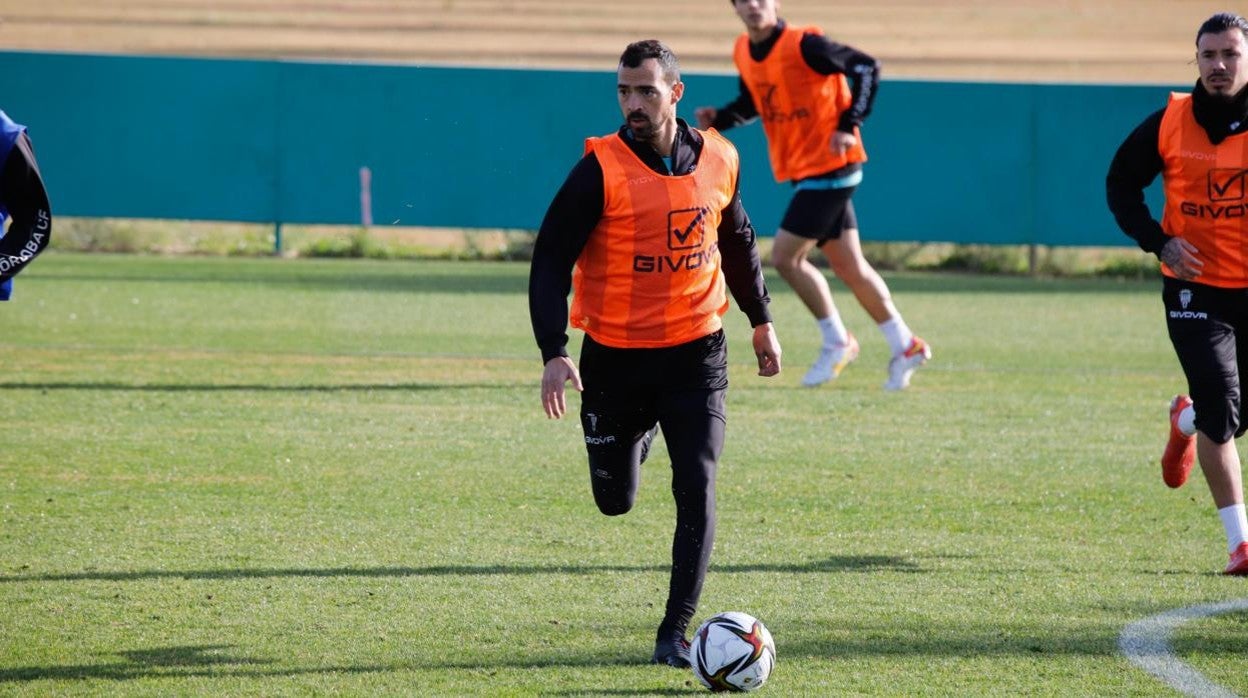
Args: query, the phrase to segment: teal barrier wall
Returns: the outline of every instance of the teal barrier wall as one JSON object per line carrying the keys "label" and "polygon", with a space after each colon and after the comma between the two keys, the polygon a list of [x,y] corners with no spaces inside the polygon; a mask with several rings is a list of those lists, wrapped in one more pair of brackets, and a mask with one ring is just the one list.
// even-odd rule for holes
{"label": "teal barrier wall", "polygon": [[[360,222],[359,169],[371,169],[374,223],[380,225],[536,229],[555,190],[581,154],[584,136],[613,132],[620,122],[614,95],[614,72],[546,71],[0,52],[0,75],[6,76],[0,107],[30,129],[57,214],[75,216],[206,219],[250,222],[351,224]],[[1095,246],[1129,244],[1104,208],[1104,175],[1115,148],[1135,125],[1166,102],[1167,87],[949,83],[886,80],[863,133],[870,159],[855,203],[865,239]],[[771,179],[761,128],[756,124],[727,132],[741,152],[743,200],[761,234],[772,234],[791,192]],[[736,76],[688,74],[680,114],[690,120],[696,106],[724,104],[737,93]]]}

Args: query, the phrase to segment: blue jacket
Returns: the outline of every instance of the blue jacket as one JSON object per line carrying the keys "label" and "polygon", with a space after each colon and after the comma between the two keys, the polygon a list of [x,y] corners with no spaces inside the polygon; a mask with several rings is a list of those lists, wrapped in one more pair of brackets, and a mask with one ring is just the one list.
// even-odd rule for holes
{"label": "blue jacket", "polygon": [[[9,155],[21,134],[26,131],[26,127],[12,121],[3,110],[0,110],[0,169],[2,169]],[[0,226],[7,222],[8,212],[5,203],[4,191],[0,190]],[[0,227],[0,238],[3,236],[3,228]]]}
{"label": "blue jacket", "polygon": [[[19,137],[25,131],[25,127],[13,121],[0,109],[0,169],[2,169]],[[4,235],[4,225],[7,221],[8,211],[5,205],[4,192],[0,189],[0,238]],[[12,290],[12,278],[0,282],[0,301],[9,300]]]}

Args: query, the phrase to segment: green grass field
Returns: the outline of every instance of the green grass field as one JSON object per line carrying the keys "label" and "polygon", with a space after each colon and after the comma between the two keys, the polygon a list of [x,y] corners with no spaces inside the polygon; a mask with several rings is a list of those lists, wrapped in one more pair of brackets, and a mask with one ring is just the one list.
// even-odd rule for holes
{"label": "green grass field", "polygon": [[[541,367],[528,325],[525,264],[131,257],[50,253],[17,280],[14,301],[0,306],[0,695],[692,695],[704,692],[689,673],[645,664],[664,600],[673,513],[662,447],[647,462],[637,507],[624,518],[604,518],[592,504],[577,419],[545,420],[537,393]],[[771,381],[754,376],[747,323],[735,308],[728,317],[732,366],[728,439],[719,477],[719,533],[697,621],[719,610],[745,610],[763,619],[778,642],[778,667],[762,693],[772,695],[1169,695],[1171,690],[1126,660],[1116,644],[1124,625],[1166,610],[1248,597],[1248,580],[1223,578],[1224,538],[1200,474],[1181,491],[1164,488],[1155,462],[1166,432],[1165,404],[1184,384],[1164,332],[1156,282],[1063,281],[942,275],[889,276],[898,304],[936,353],[906,394],[884,394],[885,343],[844,291],[837,297],[864,353],[836,384],[812,391],[796,385],[817,347],[814,326],[782,281],[770,282],[787,370]],[[1180,658],[1231,691],[1248,695],[1248,613],[1195,620],[1174,641]]]}

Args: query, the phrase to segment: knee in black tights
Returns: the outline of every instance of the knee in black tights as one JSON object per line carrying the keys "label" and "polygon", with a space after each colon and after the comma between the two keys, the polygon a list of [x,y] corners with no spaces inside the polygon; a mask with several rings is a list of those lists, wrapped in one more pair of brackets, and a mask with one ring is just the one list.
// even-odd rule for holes
{"label": "knee in black tights", "polygon": [[654,428],[630,438],[626,441],[589,445],[589,463],[592,490],[595,502],[602,513],[609,516],[617,516],[629,512],[633,506],[638,488],[641,464],[648,454],[650,445],[657,431],[657,424]]}
{"label": "knee in black tights", "polygon": [[618,516],[628,513],[633,506],[636,492],[635,486],[631,491],[626,487],[605,478],[605,471],[591,471],[591,477],[594,500],[601,513],[608,516]]}

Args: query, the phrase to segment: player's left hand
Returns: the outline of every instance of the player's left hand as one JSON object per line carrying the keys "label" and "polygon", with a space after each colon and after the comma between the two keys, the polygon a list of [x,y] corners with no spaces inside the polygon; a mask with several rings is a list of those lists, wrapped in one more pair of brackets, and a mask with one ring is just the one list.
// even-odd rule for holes
{"label": "player's left hand", "polygon": [[838,155],[843,155],[858,144],[858,138],[852,133],[848,133],[840,131],[835,131],[832,136],[830,142],[830,147],[832,151]]}
{"label": "player's left hand", "polygon": [[765,323],[754,328],[753,339],[753,348],[758,361],[759,370],[758,375],[764,377],[770,377],[779,374],[781,370],[781,356],[782,352],[780,344],[772,323]]}

